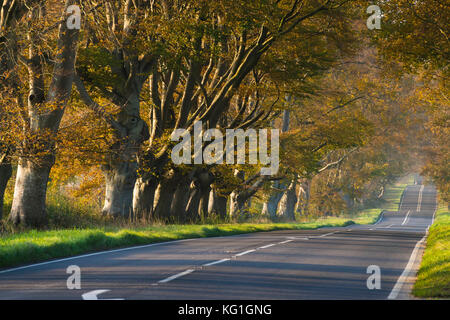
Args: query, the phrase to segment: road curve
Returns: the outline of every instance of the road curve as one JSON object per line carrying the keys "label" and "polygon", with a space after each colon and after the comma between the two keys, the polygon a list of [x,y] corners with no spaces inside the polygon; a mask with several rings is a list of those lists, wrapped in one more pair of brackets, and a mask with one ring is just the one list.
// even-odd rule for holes
{"label": "road curve", "polygon": [[[412,254],[417,254],[417,245],[424,237],[433,220],[436,204],[436,190],[433,186],[411,185],[405,190],[398,212],[384,212],[382,219],[373,225],[355,225],[343,228],[324,228],[316,230],[264,232],[233,236],[184,240],[116,250],[92,254],[0,271],[0,300],[18,299],[163,299],[167,300],[202,299],[250,300],[257,299],[380,299],[397,298],[402,288],[402,278],[407,274]],[[79,266],[81,271],[81,289],[68,290],[67,285],[67,268],[72,265]],[[372,265],[379,266],[381,273],[381,288],[369,290],[367,286],[367,268]]]}

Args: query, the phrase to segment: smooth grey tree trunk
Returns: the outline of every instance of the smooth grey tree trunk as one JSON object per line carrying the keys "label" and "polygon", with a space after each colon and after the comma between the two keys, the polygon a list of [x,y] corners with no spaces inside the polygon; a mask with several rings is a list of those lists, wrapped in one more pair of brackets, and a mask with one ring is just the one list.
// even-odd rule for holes
{"label": "smooth grey tree trunk", "polygon": [[190,191],[190,185],[193,180],[186,178],[182,178],[179,182],[177,187],[171,204],[170,209],[171,214],[177,222],[187,222],[186,209],[189,201]]}
{"label": "smooth grey tree trunk", "polygon": [[[234,190],[229,196],[230,202],[229,206],[230,204],[229,213],[230,217],[233,217],[241,213],[243,209],[245,204],[245,200],[240,197],[240,193],[238,190]],[[241,170],[235,170],[234,174],[237,179],[244,181],[245,177],[245,172]]]}
{"label": "smooth grey tree trunk", "polygon": [[282,195],[283,197],[283,192],[277,190],[275,189],[279,189],[284,188],[284,185],[278,181],[274,181],[273,183],[272,181],[272,191],[270,195],[268,200],[263,204],[262,214],[270,217],[271,218],[275,218],[276,216],[279,200],[280,202]]}
{"label": "smooth grey tree trunk", "polygon": [[10,220],[16,225],[21,225],[37,227],[41,227],[47,224],[46,203],[46,194],[50,171],[53,163],[49,163],[45,165],[40,166],[30,161],[22,160],[18,166],[15,185],[13,202],[11,211]]}
{"label": "smooth grey tree trunk", "polygon": [[105,177],[105,183],[106,187],[105,192],[105,199],[104,206],[102,210],[102,214],[118,217],[118,216],[129,217],[133,211],[133,193],[137,176],[136,170],[138,165],[134,162],[122,162],[107,170],[104,171]]}
{"label": "smooth grey tree trunk", "polygon": [[157,186],[157,182],[154,180],[149,180],[138,178],[135,184],[133,195],[133,211],[135,219],[143,219],[147,221],[153,216],[153,209],[155,194]]}
{"label": "smooth grey tree trunk", "polygon": [[245,206],[245,200],[241,197],[240,196],[238,192],[234,191],[230,194],[230,206],[229,213],[231,217],[235,217],[244,212]]}
{"label": "smooth grey tree trunk", "polygon": [[200,201],[201,195],[200,190],[196,187],[191,185],[189,199],[186,208],[186,217],[187,221],[192,222],[196,222],[199,220],[200,216],[198,212],[199,210]]}
{"label": "smooth grey tree trunk", "polygon": [[297,207],[296,211],[301,215],[304,216],[308,215],[309,204],[310,200],[311,181],[312,180],[308,179],[300,183],[299,190],[297,198]]}
{"label": "smooth grey tree trunk", "polygon": [[[107,165],[101,166],[105,176],[105,202],[102,212],[106,215],[117,217],[121,216],[126,218],[140,215],[148,209],[146,203],[140,205],[139,200],[145,198],[141,198],[139,192],[134,194],[135,188],[139,191],[141,186],[135,186],[138,178],[138,163],[136,157],[142,143],[148,139],[148,127],[144,120],[139,118],[139,111],[140,107],[139,103],[140,89],[134,89],[128,96],[128,102],[126,110],[121,112],[118,117],[119,121],[116,125],[121,127],[116,132],[121,139],[111,147],[111,153],[109,157]],[[142,212],[133,213],[133,207],[142,208]],[[146,190],[145,185],[142,191],[149,191],[151,196],[152,188]],[[152,181],[150,180],[147,185],[151,185]],[[143,201],[149,203],[148,199]],[[149,194],[146,192],[144,196]]]}
{"label": "smooth grey tree trunk", "polygon": [[291,182],[287,189],[283,194],[279,202],[277,210],[277,216],[281,217],[288,220],[295,220],[295,208],[297,201],[296,190],[297,178],[296,178],[291,181]]}
{"label": "smooth grey tree trunk", "polygon": [[175,193],[178,186],[178,175],[174,175],[171,177],[163,180],[159,183],[155,193],[154,204],[154,218],[159,219],[165,221],[173,222],[174,219],[171,215],[171,205],[174,198]]}
{"label": "smooth grey tree trunk", "polygon": [[209,216],[216,215],[221,219],[225,219],[227,215],[227,197],[222,196],[217,193],[213,188],[210,192],[209,198],[208,209],[208,214]]}
{"label": "smooth grey tree trunk", "polygon": [[208,212],[209,196],[211,189],[211,183],[213,182],[213,178],[208,170],[201,170],[196,172],[190,190],[190,195],[188,203],[186,209],[186,214],[188,221],[195,222],[199,220],[201,216],[205,216]]}

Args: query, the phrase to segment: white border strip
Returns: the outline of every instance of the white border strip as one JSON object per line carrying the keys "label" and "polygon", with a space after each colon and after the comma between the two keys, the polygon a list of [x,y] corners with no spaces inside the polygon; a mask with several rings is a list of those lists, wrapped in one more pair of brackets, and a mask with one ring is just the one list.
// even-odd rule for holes
{"label": "white border strip", "polygon": [[380,223],[384,217],[384,213],[385,211],[384,209],[380,214],[378,220],[372,225],[376,225]]}
{"label": "white border strip", "polygon": [[[435,210],[433,214],[432,222],[428,227],[426,231],[425,236],[419,241],[417,243],[411,255],[407,265],[399,278],[396,283],[394,287],[389,295],[387,299],[391,300],[396,299],[403,286],[406,281],[406,279],[409,275],[411,272],[413,267],[421,245],[426,239],[428,235],[428,232],[430,227],[434,222],[434,218],[437,210],[437,206],[436,204]],[[436,201],[435,199],[436,203],[437,205],[437,199]]]}
{"label": "white border strip", "polygon": [[391,300],[396,299],[408,277],[411,272],[417,256],[418,254],[420,245],[423,243],[427,236],[426,234],[420,241],[418,241],[411,255],[407,265],[404,270],[403,272],[397,281],[394,287],[389,295],[387,299]]}

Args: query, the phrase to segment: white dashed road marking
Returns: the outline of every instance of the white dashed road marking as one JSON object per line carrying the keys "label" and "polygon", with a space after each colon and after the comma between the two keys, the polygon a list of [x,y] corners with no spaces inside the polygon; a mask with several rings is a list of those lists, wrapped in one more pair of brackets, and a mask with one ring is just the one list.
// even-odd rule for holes
{"label": "white dashed road marking", "polygon": [[174,275],[165,279],[158,281],[158,283],[166,283],[176,279],[183,276],[191,273],[194,272],[194,269],[189,269],[185,271]]}
{"label": "white dashed road marking", "polygon": [[226,259],[223,259],[209,263],[203,265],[204,267],[205,265],[205,267],[214,265],[222,263],[227,261],[231,261],[230,260],[229,258],[224,258]]}
{"label": "white dashed road marking", "polygon": [[245,255],[249,253],[257,251],[254,249],[250,249],[252,250],[248,250],[235,255],[235,257],[237,257]]}
{"label": "white dashed road marking", "polygon": [[421,211],[421,205],[423,193],[424,187],[424,185],[422,185],[419,192],[418,201],[417,210],[416,210],[417,212]]}

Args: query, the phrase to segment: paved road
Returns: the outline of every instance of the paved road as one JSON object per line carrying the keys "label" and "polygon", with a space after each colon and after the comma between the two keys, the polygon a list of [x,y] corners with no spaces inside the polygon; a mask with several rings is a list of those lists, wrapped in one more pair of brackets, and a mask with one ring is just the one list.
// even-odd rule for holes
{"label": "paved road", "polygon": [[[342,228],[328,228],[306,231],[281,231],[212,238],[186,240],[124,249],[72,258],[10,270],[0,271],[0,299],[83,299],[91,299],[97,297],[101,299],[317,299],[384,299],[396,297],[406,268],[417,244],[424,236],[432,220],[436,205],[436,190],[430,186],[412,185],[406,189],[398,212],[386,212],[376,225],[358,225]],[[81,290],[68,290],[66,284],[69,275],[65,271],[70,264],[81,267]],[[366,283],[368,277],[367,268],[371,265],[379,265],[381,273],[381,289],[368,290]]]}

